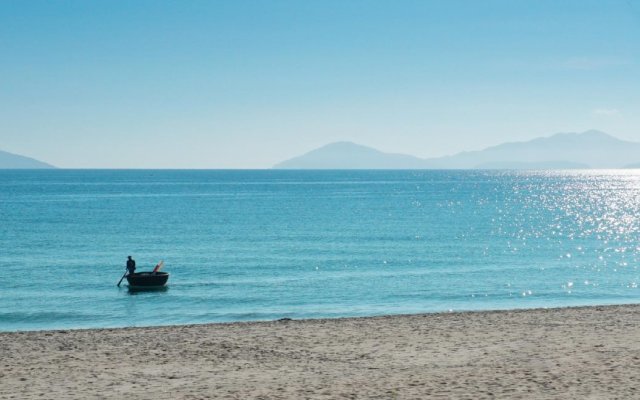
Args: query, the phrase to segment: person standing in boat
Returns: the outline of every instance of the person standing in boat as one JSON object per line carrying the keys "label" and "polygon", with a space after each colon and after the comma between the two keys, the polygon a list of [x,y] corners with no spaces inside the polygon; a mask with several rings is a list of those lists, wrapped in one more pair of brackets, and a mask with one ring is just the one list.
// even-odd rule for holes
{"label": "person standing in boat", "polygon": [[133,260],[131,256],[128,256],[128,259],[126,263],[126,267],[130,275],[135,273],[136,265],[135,260]]}

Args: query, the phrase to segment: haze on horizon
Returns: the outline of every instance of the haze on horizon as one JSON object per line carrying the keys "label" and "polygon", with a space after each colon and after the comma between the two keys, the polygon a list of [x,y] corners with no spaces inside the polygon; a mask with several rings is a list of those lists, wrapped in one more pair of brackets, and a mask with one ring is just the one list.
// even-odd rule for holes
{"label": "haze on horizon", "polygon": [[347,1],[299,2],[295,1],[191,2],[145,1],[128,2],[30,1],[0,1],[0,150],[25,155],[65,168],[267,168],[281,161],[334,141],[352,141],[386,151],[429,158],[562,132],[580,132],[595,128],[625,140],[640,142],[640,0],[583,1],[399,1]]}

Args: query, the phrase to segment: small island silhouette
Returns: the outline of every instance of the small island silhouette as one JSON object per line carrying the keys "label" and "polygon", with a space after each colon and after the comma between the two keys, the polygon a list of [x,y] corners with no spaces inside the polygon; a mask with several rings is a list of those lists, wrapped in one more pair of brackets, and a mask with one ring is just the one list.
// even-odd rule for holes
{"label": "small island silhouette", "polygon": [[3,151],[0,150],[0,169],[48,169],[57,168],[52,165],[32,158]]}

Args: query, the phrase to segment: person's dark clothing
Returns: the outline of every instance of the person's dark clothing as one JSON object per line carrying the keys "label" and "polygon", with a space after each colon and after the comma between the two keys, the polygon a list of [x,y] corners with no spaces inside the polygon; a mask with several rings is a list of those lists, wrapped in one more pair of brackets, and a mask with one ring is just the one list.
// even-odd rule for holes
{"label": "person's dark clothing", "polygon": [[132,259],[128,259],[126,265],[126,267],[130,274],[131,274],[135,273],[136,265],[135,261]]}

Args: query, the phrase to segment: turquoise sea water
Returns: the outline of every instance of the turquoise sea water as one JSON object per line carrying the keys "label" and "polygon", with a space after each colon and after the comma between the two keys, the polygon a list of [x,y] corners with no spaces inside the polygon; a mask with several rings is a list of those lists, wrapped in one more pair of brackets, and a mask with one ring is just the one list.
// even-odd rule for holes
{"label": "turquoise sea water", "polygon": [[[567,171],[545,172],[451,171],[92,171],[81,170],[21,171],[0,170],[0,330],[136,326],[272,319],[331,317],[490,309],[503,309],[639,302],[640,171]],[[137,259],[139,270],[150,270],[161,258],[170,277],[168,290],[160,292],[130,292],[125,284],[117,289],[127,254]]]}

